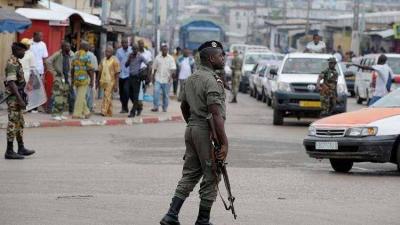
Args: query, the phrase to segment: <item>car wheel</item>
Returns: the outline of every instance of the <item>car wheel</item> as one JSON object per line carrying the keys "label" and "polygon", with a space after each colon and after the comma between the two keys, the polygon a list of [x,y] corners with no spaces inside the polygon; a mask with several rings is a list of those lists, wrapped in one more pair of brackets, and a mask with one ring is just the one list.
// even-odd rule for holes
{"label": "car wheel", "polygon": [[330,163],[333,169],[337,172],[345,173],[349,172],[352,168],[353,164],[353,161],[345,159],[330,159]]}
{"label": "car wheel", "polygon": [[272,105],[272,101],[270,97],[269,96],[265,97],[267,98],[267,102],[266,100],[268,106],[271,106]]}
{"label": "car wheel", "polygon": [[273,125],[283,125],[284,120],[283,113],[283,112],[275,108],[273,114]]}
{"label": "car wheel", "polygon": [[265,94],[264,89],[262,92],[262,101],[264,104],[267,100],[267,96]]}
{"label": "car wheel", "polygon": [[251,97],[253,97],[254,93],[254,91],[250,89],[250,91],[249,92]]}
{"label": "car wheel", "polygon": [[351,97],[355,97],[355,92],[354,91],[350,91],[350,93]]}
{"label": "car wheel", "polygon": [[261,95],[263,94],[259,94],[257,91],[257,100],[260,101],[261,101],[263,96]]}
{"label": "car wheel", "polygon": [[396,154],[396,158],[397,168],[400,173],[400,145],[398,145]]}

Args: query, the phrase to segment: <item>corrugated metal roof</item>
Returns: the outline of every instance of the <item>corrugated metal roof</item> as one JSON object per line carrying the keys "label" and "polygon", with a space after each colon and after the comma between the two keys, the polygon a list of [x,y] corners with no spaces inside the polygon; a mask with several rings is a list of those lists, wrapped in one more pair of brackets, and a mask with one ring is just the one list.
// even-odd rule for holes
{"label": "corrugated metal roof", "polygon": [[16,10],[16,14],[17,13],[26,17],[32,20],[40,20],[59,21],[65,21],[73,14],[68,13],[58,12],[52,10],[46,9],[25,8],[24,8],[20,8]]}

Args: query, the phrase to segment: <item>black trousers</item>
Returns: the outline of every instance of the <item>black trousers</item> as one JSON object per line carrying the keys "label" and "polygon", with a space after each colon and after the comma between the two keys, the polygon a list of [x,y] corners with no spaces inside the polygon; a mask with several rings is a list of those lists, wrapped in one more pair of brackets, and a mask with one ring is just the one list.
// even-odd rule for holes
{"label": "black trousers", "polygon": [[133,105],[131,111],[131,113],[135,113],[137,111],[141,111],[143,108],[143,104],[137,99],[139,98],[140,86],[142,84],[141,80],[139,76],[130,76],[129,79],[129,97]]}
{"label": "black trousers", "polygon": [[179,80],[177,79],[173,79],[173,91],[174,95],[177,95],[178,88],[178,84]]}
{"label": "black trousers", "polygon": [[123,78],[125,79],[119,78],[119,90],[120,100],[122,107],[122,109],[128,111],[129,92],[129,78]]}

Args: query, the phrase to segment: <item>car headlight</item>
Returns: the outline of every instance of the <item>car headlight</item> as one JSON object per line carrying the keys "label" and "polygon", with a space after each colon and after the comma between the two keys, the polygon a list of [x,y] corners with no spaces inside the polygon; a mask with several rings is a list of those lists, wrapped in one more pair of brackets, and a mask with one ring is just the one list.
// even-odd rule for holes
{"label": "car headlight", "polygon": [[308,135],[311,136],[316,136],[316,128],[314,126],[310,126],[308,130]]}
{"label": "car headlight", "polygon": [[345,84],[338,84],[337,89],[338,94],[340,95],[347,94],[347,88]]}
{"label": "car headlight", "polygon": [[347,129],[346,136],[354,137],[358,137],[375,136],[377,134],[378,130],[378,128],[376,127],[358,127],[354,128]]}
{"label": "car headlight", "polygon": [[291,88],[289,83],[283,82],[278,82],[278,90],[280,91],[287,92],[291,92]]}

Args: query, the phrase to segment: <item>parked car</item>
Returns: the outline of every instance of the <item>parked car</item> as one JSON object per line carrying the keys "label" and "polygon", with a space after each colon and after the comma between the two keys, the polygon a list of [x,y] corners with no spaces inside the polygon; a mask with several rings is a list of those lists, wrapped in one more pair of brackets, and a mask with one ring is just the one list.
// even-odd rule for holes
{"label": "parked car", "polygon": [[[278,71],[271,70],[270,73],[277,76],[277,89],[273,94],[273,107],[274,111],[273,116],[273,125],[282,125],[285,117],[295,117],[299,119],[305,117],[319,117],[321,109],[320,95],[318,90],[316,88],[316,82],[320,73],[328,67],[328,60],[333,55],[325,54],[299,53],[289,53],[284,59],[282,65]],[[337,103],[334,112],[339,113],[346,112],[347,108],[347,88],[343,72],[340,67],[336,64],[336,70],[339,74],[337,89]]]}
{"label": "parked car", "polygon": [[[368,104],[370,98],[371,98],[374,91],[375,86],[374,85],[374,81],[373,77],[376,77],[375,71],[364,70],[359,68],[356,75],[354,89],[358,104],[362,104],[365,100]],[[388,57],[387,64],[390,66],[394,73],[393,77],[394,81],[400,77],[400,54],[384,54]],[[371,66],[376,65],[378,58],[381,54],[369,54],[362,57],[360,64],[366,66]],[[397,89],[400,85],[397,83],[392,83],[392,90]]]}
{"label": "parked car", "polygon": [[242,76],[239,88],[240,91],[246,94],[249,88],[249,78],[251,74],[251,72],[257,62],[261,61],[272,60],[282,60],[284,56],[282,54],[269,51],[270,50],[262,49],[258,49],[254,50],[247,50],[244,55],[243,57]]}
{"label": "parked car", "polygon": [[249,80],[249,90],[250,96],[254,97],[258,97],[256,95],[255,80],[259,75],[260,70],[264,67],[262,66],[268,62],[262,61],[260,61],[255,65],[250,73]]}
{"label": "parked car", "polygon": [[368,108],[362,109],[357,111],[336,115],[319,120],[311,124],[309,128],[309,133],[303,142],[307,153],[310,157],[320,159],[329,159],[332,167],[335,171],[342,172],[347,172],[351,170],[354,162],[371,162],[384,163],[389,162],[397,164],[397,167],[400,172],[400,126],[396,126],[400,121],[400,89],[397,89],[381,99]]}
{"label": "parked car", "polygon": [[270,70],[273,66],[278,64],[278,61],[272,60],[268,60],[270,61],[265,61],[259,71],[258,76],[255,76],[254,81],[255,91],[257,100],[265,102],[267,101],[267,96],[263,85],[267,83],[266,82],[270,76]]}
{"label": "parked car", "polygon": [[353,97],[355,96],[354,87],[355,79],[358,68],[358,67],[352,65],[352,63],[344,62],[340,62],[339,65],[344,73],[346,84],[349,94]]}
{"label": "parked car", "polygon": [[276,62],[270,64],[268,68],[266,69],[265,74],[265,78],[263,81],[262,86],[264,95],[263,97],[263,101],[267,103],[268,106],[272,106],[272,100],[274,97],[274,93],[277,89],[277,76],[273,74],[270,73],[271,70],[276,71],[277,71],[281,63],[281,61],[274,61]]}

